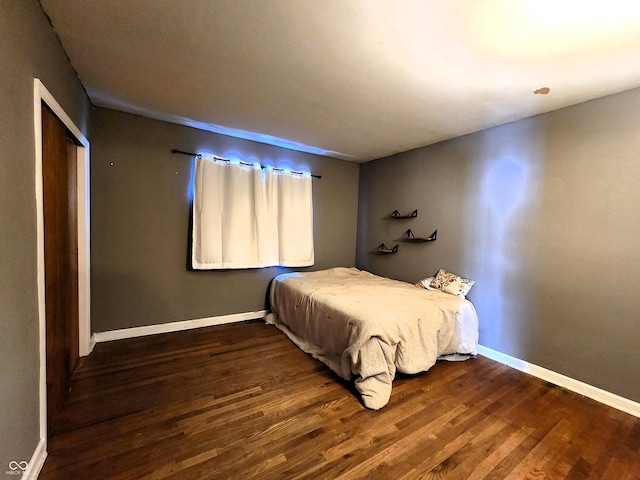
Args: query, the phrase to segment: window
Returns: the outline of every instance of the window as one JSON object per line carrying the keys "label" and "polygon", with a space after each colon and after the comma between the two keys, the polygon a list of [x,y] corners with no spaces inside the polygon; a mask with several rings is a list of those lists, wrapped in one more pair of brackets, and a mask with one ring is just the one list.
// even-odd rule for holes
{"label": "window", "polygon": [[282,266],[297,267],[314,265],[313,231],[312,180],[311,175],[280,171],[271,167],[262,168],[259,164],[249,165],[222,160],[211,160],[196,157],[194,183],[192,258],[193,269],[228,269]]}

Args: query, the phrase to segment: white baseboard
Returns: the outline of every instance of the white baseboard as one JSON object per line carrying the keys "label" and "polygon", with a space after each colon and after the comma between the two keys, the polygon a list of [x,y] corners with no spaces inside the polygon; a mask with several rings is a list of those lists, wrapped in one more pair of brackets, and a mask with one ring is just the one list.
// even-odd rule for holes
{"label": "white baseboard", "polygon": [[37,480],[38,477],[44,465],[47,455],[47,449],[46,451],[47,444],[46,439],[40,439],[40,440],[28,464],[27,468],[22,475],[16,477],[23,479],[24,480]]}
{"label": "white baseboard", "polygon": [[628,399],[558,373],[516,358],[480,345],[477,350],[479,354],[491,359],[559,386],[624,412],[640,418],[640,403]]}
{"label": "white baseboard", "polygon": [[102,332],[97,332],[92,335],[92,344],[116,340],[132,338],[143,336],[174,332],[204,327],[239,322],[262,318],[269,312],[266,309],[261,311],[249,312],[219,316],[181,321],[145,326],[114,330]]}

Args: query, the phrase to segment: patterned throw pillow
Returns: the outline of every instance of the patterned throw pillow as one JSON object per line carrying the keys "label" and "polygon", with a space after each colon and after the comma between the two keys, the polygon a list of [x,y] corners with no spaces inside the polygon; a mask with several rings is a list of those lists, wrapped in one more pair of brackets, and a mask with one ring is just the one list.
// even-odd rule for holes
{"label": "patterned throw pillow", "polygon": [[461,277],[458,275],[447,272],[443,269],[440,269],[433,280],[431,282],[431,287],[460,297],[465,298],[468,293],[475,282],[472,280]]}

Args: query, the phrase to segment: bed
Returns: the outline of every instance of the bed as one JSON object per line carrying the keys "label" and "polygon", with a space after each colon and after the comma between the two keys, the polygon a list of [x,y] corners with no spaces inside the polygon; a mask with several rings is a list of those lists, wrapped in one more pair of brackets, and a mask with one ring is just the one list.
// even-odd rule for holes
{"label": "bed", "polygon": [[389,402],[395,372],[415,374],[429,370],[439,360],[463,360],[477,355],[478,319],[474,304],[464,298],[437,290],[427,290],[408,283],[382,277],[354,268],[339,267],[321,271],[281,274],[273,280],[269,294],[271,311],[264,320],[276,326],[299,348],[321,361],[343,379],[353,380],[365,407],[379,410]]}

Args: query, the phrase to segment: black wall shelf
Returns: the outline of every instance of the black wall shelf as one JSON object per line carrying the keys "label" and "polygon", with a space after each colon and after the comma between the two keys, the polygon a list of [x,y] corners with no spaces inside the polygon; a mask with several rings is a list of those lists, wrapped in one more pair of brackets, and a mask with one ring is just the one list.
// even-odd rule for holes
{"label": "black wall shelf", "polygon": [[383,243],[382,242],[372,253],[383,255],[397,253],[399,248],[400,247],[396,244],[393,248],[389,248]]}
{"label": "black wall shelf", "polygon": [[405,215],[401,214],[398,210],[394,210],[389,216],[389,218],[396,219],[403,219],[416,218],[418,215],[418,211],[417,209],[410,213]]}
{"label": "black wall shelf", "polygon": [[437,239],[437,229],[428,237],[423,237],[415,236],[411,229],[408,229],[402,236],[400,240],[402,241],[409,242],[420,243],[434,241]]}

